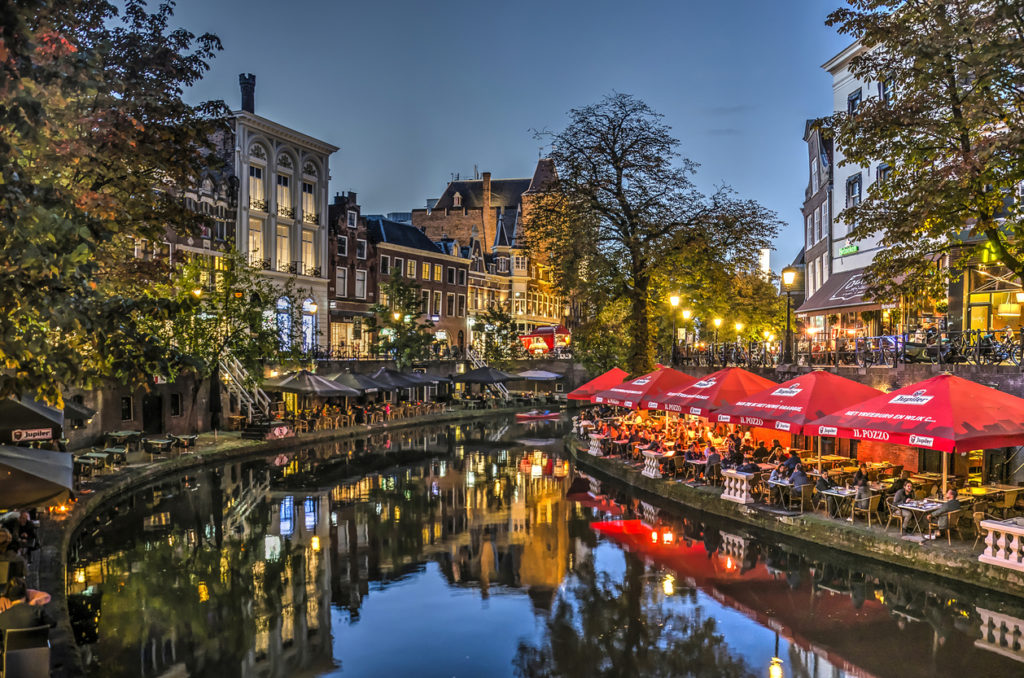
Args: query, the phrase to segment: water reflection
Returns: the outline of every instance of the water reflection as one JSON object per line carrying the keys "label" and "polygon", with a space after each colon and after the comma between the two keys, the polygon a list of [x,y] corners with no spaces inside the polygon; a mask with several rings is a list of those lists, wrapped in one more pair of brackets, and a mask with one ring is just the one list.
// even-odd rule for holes
{"label": "water reflection", "polygon": [[774,656],[785,676],[1019,674],[1024,611],[1013,599],[1003,600],[851,557],[772,539],[695,514],[674,515],[580,474],[567,475],[565,466],[535,444],[557,437],[558,430],[545,425],[528,428],[504,420],[484,425],[434,428],[325,445],[205,470],[158,483],[104,509],[80,535],[70,567],[69,599],[79,642],[90,651],[94,676],[477,675],[566,676],[694,675],[725,676],[767,675]]}

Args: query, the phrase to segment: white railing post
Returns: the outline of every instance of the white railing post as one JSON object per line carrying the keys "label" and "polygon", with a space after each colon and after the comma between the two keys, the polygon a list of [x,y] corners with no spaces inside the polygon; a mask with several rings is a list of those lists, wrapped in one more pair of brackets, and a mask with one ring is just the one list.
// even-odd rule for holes
{"label": "white railing post", "polygon": [[744,473],[730,469],[726,469],[721,472],[723,479],[723,492],[721,496],[722,499],[741,504],[751,504],[755,502],[753,491],[754,482],[757,476],[755,473]]}
{"label": "white railing post", "polygon": [[980,521],[980,527],[988,532],[985,539],[985,549],[977,559],[981,562],[1022,572],[1024,572],[1024,519],[1018,518],[1004,521],[986,520]]}

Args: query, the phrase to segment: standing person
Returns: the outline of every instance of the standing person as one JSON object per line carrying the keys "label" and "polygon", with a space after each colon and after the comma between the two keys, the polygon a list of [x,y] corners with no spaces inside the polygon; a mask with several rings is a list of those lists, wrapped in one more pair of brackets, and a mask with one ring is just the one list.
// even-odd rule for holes
{"label": "standing person", "polygon": [[[11,547],[13,540],[11,533],[5,528],[0,528],[0,562],[6,562],[10,563],[7,577],[8,581],[15,577],[24,577],[26,570],[25,560]],[[0,586],[6,585],[7,581],[0,581]]]}
{"label": "standing person", "polygon": [[853,486],[858,486],[861,481],[867,482],[868,478],[868,471],[866,463],[861,462],[858,469],[853,478]]}
{"label": "standing person", "polygon": [[776,462],[781,460],[781,457],[784,451],[782,446],[777,438],[772,440],[772,446],[769,452],[769,462]]}

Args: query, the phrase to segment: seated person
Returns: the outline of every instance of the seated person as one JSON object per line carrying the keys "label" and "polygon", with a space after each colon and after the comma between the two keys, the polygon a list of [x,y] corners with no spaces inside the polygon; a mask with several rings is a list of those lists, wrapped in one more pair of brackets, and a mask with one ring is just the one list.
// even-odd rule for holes
{"label": "seated person", "polygon": [[863,462],[861,462],[858,469],[853,478],[853,485],[856,487],[861,480],[867,482],[868,478],[868,472],[867,465]]}
{"label": "seated person", "polygon": [[929,531],[925,538],[928,539],[935,539],[936,535],[935,531],[945,530],[949,528],[949,515],[950,513],[961,509],[961,504],[957,497],[956,488],[950,487],[946,489],[945,500],[940,506],[929,513],[928,518]]}
{"label": "seated person", "polygon": [[27,597],[28,592],[24,579],[19,577],[13,579],[8,583],[0,600],[0,643],[5,631],[10,630],[31,628],[46,625],[51,627],[55,626],[55,622],[42,605],[29,605]]}
{"label": "seated person", "polygon": [[[769,477],[769,483],[788,483],[789,469],[780,463],[772,472]],[[783,489],[776,486],[771,486],[771,495],[769,499],[769,503],[776,503],[776,498],[781,502],[783,495]]]}
{"label": "seated person", "polygon": [[[829,471],[826,469],[822,471],[820,476],[816,483],[816,488],[818,492],[825,492],[838,486],[829,476]],[[831,495],[825,495],[827,512],[829,516],[834,518],[838,516],[839,512],[839,498]]]}
{"label": "seated person", "polygon": [[[0,561],[9,562],[8,579],[15,577],[25,577],[25,560],[13,547],[13,539],[11,533],[5,528],[0,528]],[[6,585],[7,581],[0,581],[0,586]]]}
{"label": "seated person", "polygon": [[[708,448],[712,451],[706,456],[707,463],[704,470],[705,481],[708,478],[709,474],[719,473],[722,461],[721,457],[714,448]],[[716,466],[720,468],[715,469]]]}
{"label": "seated person", "polygon": [[812,484],[804,470],[802,464],[797,463],[794,468],[793,472],[790,477],[790,480],[794,487],[801,487]]}
{"label": "seated person", "polygon": [[753,459],[757,462],[762,462],[766,460],[769,456],[769,452],[762,441],[758,443],[758,446],[754,449],[752,453]]}
{"label": "seated person", "polygon": [[781,461],[783,453],[783,448],[780,443],[777,439],[773,439],[772,446],[769,451],[769,456],[768,460],[771,462]]}
{"label": "seated person", "polygon": [[19,551],[31,550],[37,548],[37,539],[35,523],[30,518],[28,511],[21,511],[18,515],[7,520],[3,525],[10,533],[12,537],[12,548]]}
{"label": "seated person", "polygon": [[857,509],[868,509],[870,505],[870,500],[872,493],[866,476],[859,480],[855,480],[853,485],[856,490],[856,494],[854,502]]}
{"label": "seated person", "polygon": [[793,472],[800,463],[800,459],[798,454],[795,450],[790,452],[789,456],[782,463],[786,466]]}
{"label": "seated person", "polygon": [[746,461],[736,467],[735,470],[739,472],[746,473],[756,473],[760,471],[760,467],[756,463],[752,461]]}
{"label": "seated person", "polygon": [[[909,480],[905,480],[902,486],[894,495],[893,500],[893,506],[897,507],[902,504],[914,500],[914,484]],[[907,521],[912,520],[912,512],[904,509],[899,509],[905,525]]]}

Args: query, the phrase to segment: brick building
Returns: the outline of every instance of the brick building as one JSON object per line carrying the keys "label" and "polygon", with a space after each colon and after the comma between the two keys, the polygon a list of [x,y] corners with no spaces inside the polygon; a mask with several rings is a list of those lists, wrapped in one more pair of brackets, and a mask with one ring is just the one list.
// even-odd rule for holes
{"label": "brick building", "polygon": [[368,233],[366,221],[362,217],[356,193],[337,194],[328,208],[329,238],[328,287],[329,305],[329,349],[333,358],[356,358],[369,356],[373,343],[365,334],[364,321],[372,315],[369,308],[377,303],[380,271],[376,242]]}

